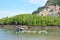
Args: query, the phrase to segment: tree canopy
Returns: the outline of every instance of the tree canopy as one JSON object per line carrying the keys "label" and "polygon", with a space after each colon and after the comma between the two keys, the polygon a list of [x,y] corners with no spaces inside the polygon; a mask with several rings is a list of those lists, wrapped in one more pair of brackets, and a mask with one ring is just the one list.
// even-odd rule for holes
{"label": "tree canopy", "polygon": [[0,19],[0,25],[14,25],[12,24],[17,25],[22,25],[35,26],[60,26],[60,17],[56,17],[48,16],[42,16],[29,14],[20,14],[22,15],[18,15],[8,18],[8,17]]}

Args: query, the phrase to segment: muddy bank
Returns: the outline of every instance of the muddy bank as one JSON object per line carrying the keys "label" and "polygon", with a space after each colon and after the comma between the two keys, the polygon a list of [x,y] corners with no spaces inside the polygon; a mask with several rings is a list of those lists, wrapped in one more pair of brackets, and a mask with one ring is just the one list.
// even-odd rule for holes
{"label": "muddy bank", "polygon": [[32,26],[20,25],[0,25],[1,28],[13,29],[16,29],[20,27],[24,28],[26,30],[38,30],[47,29],[45,30],[50,29],[60,29],[60,26]]}

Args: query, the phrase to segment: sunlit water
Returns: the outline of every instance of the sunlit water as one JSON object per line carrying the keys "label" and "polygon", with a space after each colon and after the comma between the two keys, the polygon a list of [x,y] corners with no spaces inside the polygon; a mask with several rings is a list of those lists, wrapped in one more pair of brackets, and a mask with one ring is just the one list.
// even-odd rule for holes
{"label": "sunlit water", "polygon": [[51,31],[46,34],[42,33],[43,34],[35,33],[36,34],[32,33],[24,33],[22,34],[18,33],[18,34],[11,30],[1,29],[0,30],[0,40],[60,40],[60,31]]}

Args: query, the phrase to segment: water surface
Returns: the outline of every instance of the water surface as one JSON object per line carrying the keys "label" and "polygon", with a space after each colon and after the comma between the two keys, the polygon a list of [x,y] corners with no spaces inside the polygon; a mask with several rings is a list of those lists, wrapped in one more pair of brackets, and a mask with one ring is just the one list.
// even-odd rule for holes
{"label": "water surface", "polygon": [[48,31],[48,33],[47,34],[41,33],[43,34],[35,33],[36,34],[32,33],[27,33],[19,34],[21,33],[18,34],[15,32],[11,30],[1,29],[0,30],[0,40],[60,40],[60,31],[59,30],[57,31],[51,31],[53,30]]}

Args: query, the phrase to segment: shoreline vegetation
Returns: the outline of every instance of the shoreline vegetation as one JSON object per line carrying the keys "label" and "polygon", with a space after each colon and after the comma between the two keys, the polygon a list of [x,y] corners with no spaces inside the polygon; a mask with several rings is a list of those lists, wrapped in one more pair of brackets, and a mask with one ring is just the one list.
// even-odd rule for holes
{"label": "shoreline vegetation", "polygon": [[60,17],[48,16],[42,16],[38,15],[26,14],[19,14],[21,15],[17,15],[12,17],[8,17],[0,19],[0,25],[21,25],[34,26],[60,26]]}
{"label": "shoreline vegetation", "polygon": [[9,29],[15,29],[19,27],[24,27],[26,31],[27,30],[34,30],[47,29],[60,29],[60,17],[47,16],[42,16],[29,14],[19,14],[21,15],[17,15],[12,17],[8,17],[0,19],[0,27],[5,28],[9,28],[7,29],[11,28]]}

